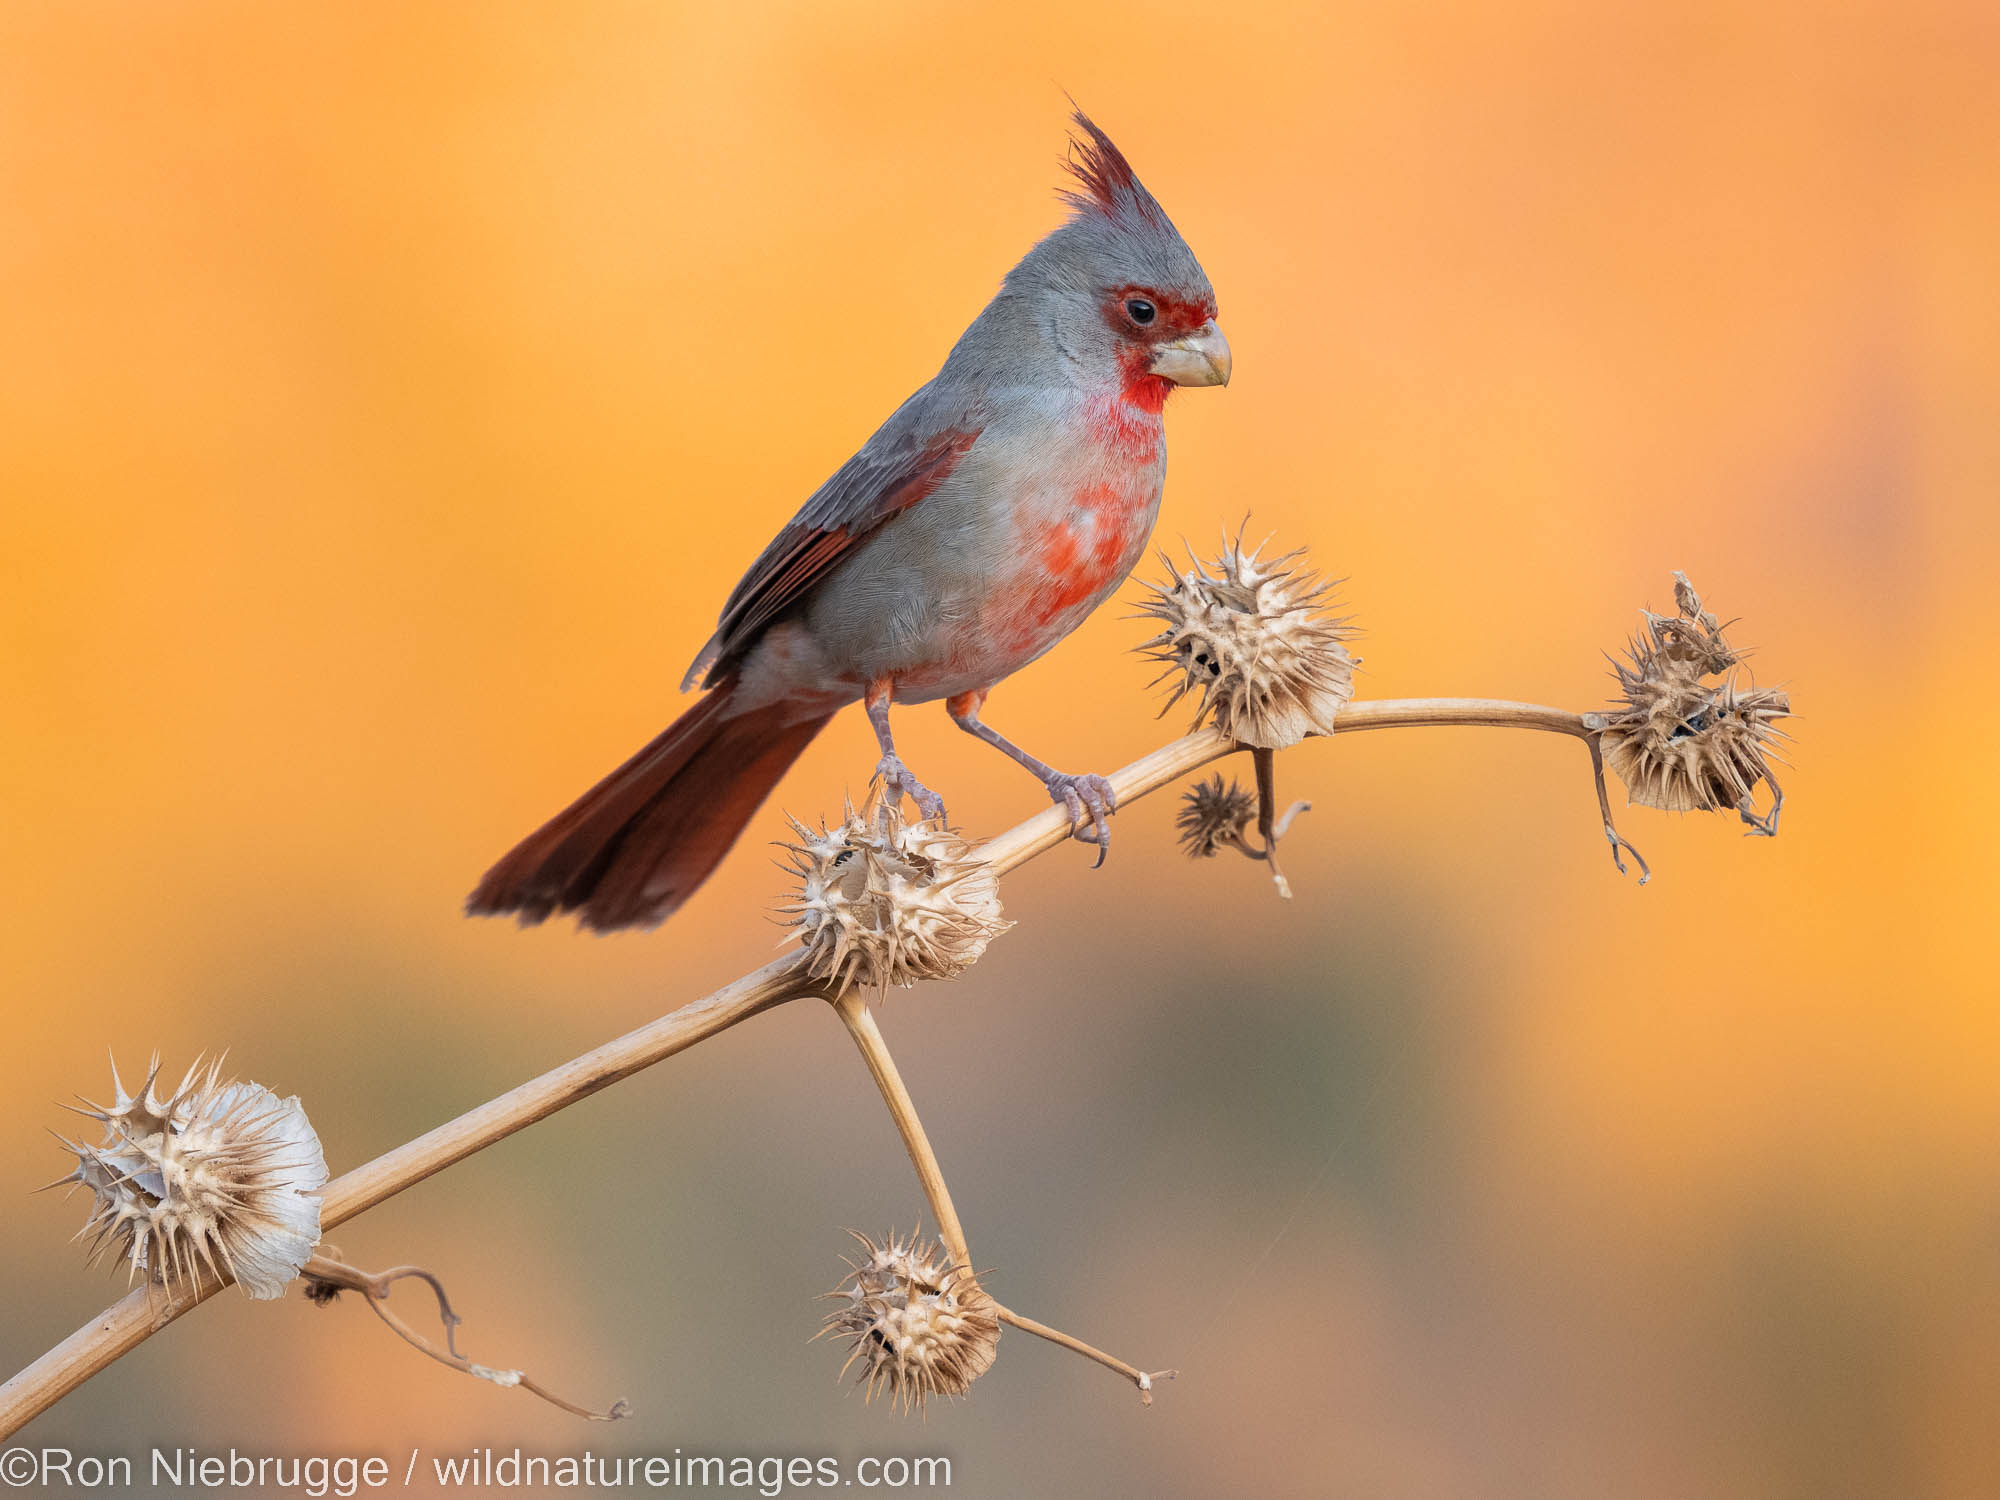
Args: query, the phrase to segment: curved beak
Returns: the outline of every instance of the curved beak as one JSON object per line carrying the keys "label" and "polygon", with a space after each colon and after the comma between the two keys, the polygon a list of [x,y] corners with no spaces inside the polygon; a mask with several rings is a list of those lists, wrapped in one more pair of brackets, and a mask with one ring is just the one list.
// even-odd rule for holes
{"label": "curved beak", "polygon": [[1192,386],[1228,385],[1232,366],[1232,357],[1228,342],[1215,322],[1210,319],[1197,332],[1157,347],[1149,372],[1179,385]]}

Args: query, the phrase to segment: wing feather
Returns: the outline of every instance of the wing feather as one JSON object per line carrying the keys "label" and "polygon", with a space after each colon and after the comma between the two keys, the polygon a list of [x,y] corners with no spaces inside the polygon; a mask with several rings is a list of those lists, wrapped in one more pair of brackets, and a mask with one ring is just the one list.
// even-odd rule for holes
{"label": "wing feather", "polygon": [[805,504],[752,565],[727,600],[716,631],[690,667],[682,686],[711,685],[743,656],[772,622],[802,601],[820,581],[886,521],[931,494],[959,464],[985,426],[982,402],[942,391],[933,383],[913,395]]}

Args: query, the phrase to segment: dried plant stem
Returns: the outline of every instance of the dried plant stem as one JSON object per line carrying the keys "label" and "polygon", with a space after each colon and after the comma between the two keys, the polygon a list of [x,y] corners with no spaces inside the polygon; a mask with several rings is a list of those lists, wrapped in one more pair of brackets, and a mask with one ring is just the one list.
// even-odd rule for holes
{"label": "dried plant stem", "polygon": [[[1281,898],[1292,899],[1291,887],[1278,862],[1277,845],[1280,835],[1277,823],[1275,777],[1275,753],[1266,748],[1252,750],[1258,793],[1258,825],[1263,844],[1261,858],[1267,863]],[[1295,807],[1285,815],[1286,823],[1300,809]]]}
{"label": "dried plant stem", "polygon": [[997,1315],[1003,1322],[1056,1344],[1103,1365],[1131,1381],[1139,1391],[1143,1405],[1151,1406],[1154,1381],[1176,1378],[1177,1370],[1143,1372],[1125,1362],[1070,1335],[1026,1317],[1002,1305],[996,1304]]}
{"label": "dried plant stem", "polygon": [[1610,844],[1615,867],[1621,875],[1627,873],[1622,854],[1629,853],[1637,864],[1640,872],[1638,882],[1642,886],[1649,883],[1651,874],[1648,862],[1617,830],[1612,816],[1606,784],[1604,761],[1599,741],[1595,733],[1586,737],[1604,833]]}
{"label": "dried plant stem", "polygon": [[[929,1207],[955,1267],[976,1281],[977,1276],[964,1233],[939,1163],[910,1096],[863,993],[856,988],[834,1001],[835,1009],[863,1057],[887,1107],[916,1172]],[[1150,1406],[1153,1380],[1173,1377],[1174,1371],[1146,1373],[1070,1335],[1026,1317],[996,1302],[994,1311],[1004,1321],[1111,1368],[1135,1384],[1144,1403]]]}
{"label": "dried plant stem", "polygon": [[[1549,707],[1506,700],[1433,698],[1353,701],[1342,708],[1336,720],[1336,734],[1395,728],[1450,726],[1477,726],[1544,731],[1593,741],[1597,726],[1587,724],[1584,715]],[[1150,793],[1215,760],[1245,748],[1213,728],[1195,731],[1111,774],[1109,778],[1121,806]],[[1070,832],[1065,812],[1053,806],[978,846],[981,856],[1004,873],[1066,840]]]}
{"label": "dried plant stem", "polygon": [[854,988],[835,1001],[834,1007],[865,1061],[907,1151],[943,1241],[955,1267],[976,1277],[964,1232],[938,1162],[911,1099],[862,991]]}
{"label": "dried plant stem", "polygon": [[[503,1386],[516,1386],[571,1414],[592,1421],[616,1421],[630,1414],[629,1405],[621,1399],[605,1412],[576,1405],[550,1391],[519,1370],[499,1370],[478,1364],[456,1350],[456,1330],[463,1320],[454,1310],[439,1277],[422,1267],[404,1265],[376,1273],[366,1272],[329,1253],[313,1255],[299,1274],[312,1286],[359,1292],[375,1315],[404,1341],[445,1366]],[[404,1322],[388,1305],[388,1297],[396,1281],[411,1279],[423,1281],[434,1295],[447,1344],[442,1351]]]}
{"label": "dried plant stem", "polygon": [[[330,1229],[446,1167],[683,1049],[786,1001],[824,992],[796,953],[576,1058],[333,1180],[324,1191],[323,1228]],[[129,1293],[0,1386],[0,1437],[8,1436],[94,1375],[222,1288],[212,1280],[200,1286],[141,1287]],[[1597,725],[1582,715],[1535,705],[1483,698],[1352,701],[1339,713],[1338,732],[1443,725],[1479,725],[1569,734],[1593,744]],[[1242,747],[1215,729],[1203,728],[1153,752],[1110,775],[1119,804],[1128,804]],[[1052,806],[979,846],[983,857],[1003,874],[1070,838],[1066,812]]]}
{"label": "dried plant stem", "polygon": [[1336,734],[1374,729],[1447,726],[1475,726],[1535,730],[1588,738],[1596,731],[1586,723],[1586,716],[1560,709],[1509,700],[1461,698],[1429,698],[1388,700],[1358,700],[1345,705],[1335,722]]}
{"label": "dried plant stem", "polygon": [[324,1192],[323,1229],[331,1228],[495,1142],[742,1021],[802,995],[823,993],[821,985],[805,974],[801,954],[790,954],[706,996],[578,1057],[331,1181]]}
{"label": "dried plant stem", "polygon": [[[578,1057],[331,1181],[323,1191],[322,1230],[329,1230],[400,1191],[531,1124],[689,1046],[776,1005],[822,989],[804,973],[802,955],[793,954],[772,963],[722,989]],[[7,1436],[99,1371],[220,1290],[225,1283],[207,1279],[200,1287],[145,1285],[133,1290],[0,1387],[0,1436]]]}

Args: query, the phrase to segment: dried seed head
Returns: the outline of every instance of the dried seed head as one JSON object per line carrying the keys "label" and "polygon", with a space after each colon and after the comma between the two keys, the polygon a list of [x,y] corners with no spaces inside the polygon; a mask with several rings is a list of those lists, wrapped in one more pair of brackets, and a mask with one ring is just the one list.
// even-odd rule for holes
{"label": "dried seed head", "polygon": [[[1600,741],[1605,760],[1624,782],[1633,803],[1676,811],[1736,811],[1756,832],[1775,834],[1782,797],[1767,758],[1782,735],[1773,722],[1790,714],[1788,695],[1779,690],[1741,685],[1742,654],[1729,645],[1717,617],[1706,610],[1685,574],[1675,573],[1678,614],[1671,618],[1644,611],[1645,628],[1628,646],[1629,662],[1613,662],[1623,699],[1605,719]],[[1772,786],[1773,802],[1768,814],[1758,815],[1752,797],[1760,780]]]}
{"label": "dried seed head", "polygon": [[1166,584],[1148,584],[1153,596],[1141,602],[1142,613],[1164,622],[1163,631],[1140,648],[1167,667],[1161,679],[1176,678],[1168,709],[1190,690],[1201,693],[1196,725],[1206,721],[1242,743],[1264,748],[1286,748],[1310,734],[1331,734],[1336,713],[1352,696],[1355,659],[1344,644],[1354,634],[1345,621],[1322,613],[1330,586],[1300,564],[1303,548],[1265,563],[1256,549],[1244,550],[1240,533],[1210,569],[1197,562],[1174,578],[1172,561],[1162,556],[1171,577]]}
{"label": "dried seed head", "polygon": [[1183,805],[1177,817],[1180,844],[1191,859],[1214,857],[1223,847],[1241,847],[1244,833],[1257,812],[1257,796],[1231,780],[1226,786],[1219,772],[1210,779],[1198,782],[1183,795]]}
{"label": "dried seed head", "polygon": [[904,1241],[891,1234],[880,1245],[856,1232],[863,1254],[847,1261],[851,1274],[828,1296],[844,1303],[828,1316],[818,1335],[847,1336],[852,1346],[841,1375],[860,1362],[859,1380],[869,1400],[882,1388],[900,1409],[922,1408],[931,1396],[960,1397],[994,1363],[1000,1330],[997,1308],[967,1268],[952,1265],[941,1248],[914,1235]]}
{"label": "dried seed head", "polygon": [[809,973],[833,981],[841,992],[857,984],[877,990],[959,975],[982,955],[989,941],[1012,924],[1002,917],[997,877],[989,866],[972,857],[971,846],[955,832],[930,821],[906,822],[895,805],[885,802],[857,811],[850,803],[840,826],[815,832],[793,819],[800,842],[786,845],[800,889],[786,908],[808,952]]}
{"label": "dried seed head", "polygon": [[281,1100],[260,1084],[219,1080],[220,1058],[203,1068],[200,1058],[168,1098],[155,1092],[160,1067],[156,1056],[138,1096],[128,1095],[113,1065],[115,1102],[108,1107],[90,1105],[80,1112],[103,1123],[106,1136],[97,1146],[62,1142],[78,1159],[77,1169],[60,1182],[90,1188],[95,1202],[81,1236],[93,1234],[92,1261],[115,1243],[131,1271],[165,1283],[231,1274],[252,1299],[276,1298],[297,1275],[320,1238],[320,1191],[328,1176],[320,1143],[296,1097]]}

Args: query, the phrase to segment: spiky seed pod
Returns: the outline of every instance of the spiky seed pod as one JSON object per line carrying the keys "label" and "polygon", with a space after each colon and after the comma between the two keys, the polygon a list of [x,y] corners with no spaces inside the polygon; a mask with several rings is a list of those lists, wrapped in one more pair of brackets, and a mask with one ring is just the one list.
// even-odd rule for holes
{"label": "spiky seed pod", "polygon": [[903,1240],[890,1233],[881,1244],[853,1231],[864,1253],[847,1261],[851,1274],[828,1296],[844,1304],[829,1315],[817,1336],[847,1336],[852,1347],[840,1374],[861,1363],[857,1379],[870,1400],[883,1389],[899,1409],[922,1409],[931,1396],[960,1397],[995,1361],[1000,1328],[996,1305],[966,1267],[952,1265],[942,1248],[913,1235]]}
{"label": "spiky seed pod", "polygon": [[1606,761],[1626,785],[1632,803],[1675,811],[1741,811],[1750,805],[1757,783],[1771,779],[1767,748],[1783,737],[1772,722],[1790,713],[1787,695],[1773,689],[1739,689],[1732,681],[1707,687],[1680,684],[1620,671],[1627,704],[1602,735]]}
{"label": "spiky seed pod", "polygon": [[1206,721],[1243,744],[1272,749],[1289,747],[1309,734],[1331,734],[1336,713],[1352,696],[1355,659],[1344,644],[1354,634],[1344,620],[1324,614],[1330,585],[1300,564],[1303,548],[1265,562],[1258,548],[1245,550],[1240,533],[1210,568],[1191,558],[1193,566],[1176,576],[1171,560],[1161,555],[1170,577],[1166,584],[1147,584],[1152,596],[1141,603],[1142,614],[1162,620],[1164,629],[1139,649],[1166,666],[1160,680],[1176,679],[1164,713],[1189,692],[1200,692],[1196,726]]}
{"label": "spiky seed pod", "polygon": [[[1790,714],[1788,697],[1783,691],[1739,684],[1742,654],[1728,644],[1717,617],[1706,610],[1685,574],[1675,573],[1678,615],[1673,618],[1644,612],[1645,629],[1629,643],[1627,662],[1612,662],[1623,698],[1605,718],[1600,741],[1605,760],[1623,781],[1633,803],[1674,811],[1736,811],[1759,832],[1774,832],[1781,796],[1769,764],[1774,744],[1783,738],[1774,721]],[[1775,802],[1769,815],[1757,816],[1751,799],[1760,781],[1770,784]]]}
{"label": "spiky seed pod", "polygon": [[1220,772],[1211,778],[1197,783],[1186,792],[1176,821],[1181,845],[1191,859],[1214,857],[1223,847],[1243,847],[1245,832],[1257,812],[1257,796],[1231,779],[1226,788]]}
{"label": "spiky seed pod", "polygon": [[163,1099],[156,1090],[160,1066],[156,1056],[137,1096],[127,1093],[113,1066],[115,1103],[79,1111],[105,1125],[104,1139],[95,1146],[62,1141],[79,1158],[76,1170],[57,1184],[83,1185],[93,1193],[92,1214],[78,1237],[92,1235],[91,1261],[115,1244],[134,1277],[142,1272],[159,1281],[185,1281],[231,1274],[252,1299],[276,1298],[297,1275],[320,1238],[320,1191],[329,1176],[320,1144],[296,1096],[281,1100],[260,1084],[220,1079],[220,1060],[191,1067],[177,1089]]}
{"label": "spiky seed pod", "polygon": [[800,888],[786,908],[808,953],[808,970],[814,977],[833,980],[841,993],[856,985],[875,990],[955,977],[979,958],[992,938],[1013,925],[1003,918],[996,875],[958,834],[931,821],[906,822],[897,807],[883,802],[858,811],[849,803],[840,825],[815,832],[793,819],[799,842],[785,845]]}

